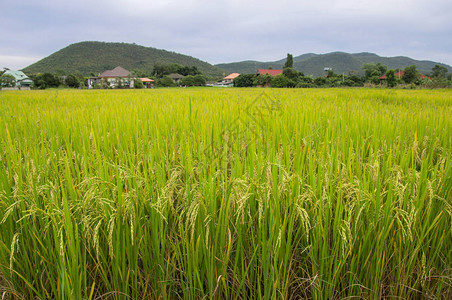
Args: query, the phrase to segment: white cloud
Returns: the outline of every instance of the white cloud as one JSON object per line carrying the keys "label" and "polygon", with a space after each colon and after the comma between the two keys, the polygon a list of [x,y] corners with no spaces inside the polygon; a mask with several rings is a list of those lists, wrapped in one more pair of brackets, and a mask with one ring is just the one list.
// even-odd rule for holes
{"label": "white cloud", "polygon": [[452,48],[450,40],[452,33],[452,2],[441,0],[401,0],[359,1],[353,0],[302,1],[288,0],[276,2],[267,0],[257,1],[230,0],[226,1],[189,0],[181,1],[172,0],[152,1],[128,0],[92,1],[85,0],[64,2],[53,0],[41,1],[31,0],[26,6],[12,1],[7,3],[0,13],[0,24],[5,42],[0,44],[0,53],[11,56],[20,55],[45,56],[71,43],[88,40],[135,42],[142,45],[156,47],[188,54],[213,63],[250,59],[272,60],[282,58],[290,51],[295,55],[310,52],[321,53],[338,50],[353,52],[369,51],[384,55],[415,55],[419,58],[437,60],[438,54],[452,64],[449,53]]}
{"label": "white cloud", "polygon": [[0,55],[0,69],[6,68],[14,70],[19,70],[37,61],[43,57],[27,56],[16,56]]}

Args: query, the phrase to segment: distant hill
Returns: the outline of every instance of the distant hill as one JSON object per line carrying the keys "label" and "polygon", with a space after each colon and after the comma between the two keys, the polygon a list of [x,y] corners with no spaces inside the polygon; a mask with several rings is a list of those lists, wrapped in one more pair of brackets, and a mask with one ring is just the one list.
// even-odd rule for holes
{"label": "distant hill", "polygon": [[196,66],[203,73],[210,76],[221,76],[224,71],[208,63],[193,57],[177,53],[159,49],[124,43],[111,43],[90,41],[77,43],[70,45],[31,65],[23,69],[24,73],[31,74],[41,72],[54,72],[62,70],[67,73],[79,72],[86,75],[92,72],[96,74],[120,66],[129,70],[139,69],[151,72],[155,63],[177,63],[186,66]]}
{"label": "distant hill", "polygon": [[[333,52],[326,54],[317,54],[309,53],[294,57],[294,68],[302,72],[306,75],[320,76],[324,74],[324,68],[327,67],[333,68],[333,71],[338,74],[353,72],[363,74],[362,66],[366,63],[381,63],[392,69],[403,68],[414,64],[421,73],[426,74],[430,73],[433,67],[437,64],[446,67],[452,73],[452,66],[431,61],[422,61],[403,56],[391,57],[382,57],[372,53],[358,53],[352,54],[341,52]],[[216,66],[228,72],[236,72],[244,74],[249,73],[255,73],[260,68],[267,68],[271,67],[275,69],[281,69],[287,59],[283,59],[271,62],[247,61],[228,63],[217,64]]]}

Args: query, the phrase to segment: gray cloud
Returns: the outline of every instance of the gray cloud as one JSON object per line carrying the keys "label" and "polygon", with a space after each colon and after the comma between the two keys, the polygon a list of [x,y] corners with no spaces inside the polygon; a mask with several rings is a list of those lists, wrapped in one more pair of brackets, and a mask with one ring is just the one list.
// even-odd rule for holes
{"label": "gray cloud", "polygon": [[[126,0],[61,2],[56,0],[40,1],[31,0],[25,4],[12,2],[4,4],[0,13],[0,25],[3,29],[0,47],[0,65],[23,67],[29,64],[29,60],[23,59],[22,66],[19,58],[44,57],[72,43],[87,40],[134,42],[146,46],[161,48],[194,56],[212,63],[227,62],[247,59],[274,60],[285,57],[287,51],[296,55],[308,52],[321,53],[336,51],[358,52],[367,51],[386,56],[405,55],[420,59],[428,59],[452,64],[452,41],[452,3],[442,0],[423,1],[419,0],[341,1],[278,1],[236,1],[176,0],[150,1]],[[17,57],[8,61],[5,57]]]}

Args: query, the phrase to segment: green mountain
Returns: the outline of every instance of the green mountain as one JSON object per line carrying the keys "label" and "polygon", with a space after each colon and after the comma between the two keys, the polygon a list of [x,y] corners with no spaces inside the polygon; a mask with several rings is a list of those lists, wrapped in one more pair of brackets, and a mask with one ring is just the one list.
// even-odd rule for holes
{"label": "green mountain", "polygon": [[23,69],[25,73],[30,74],[48,72],[55,72],[61,70],[68,74],[70,73],[77,72],[87,75],[92,72],[96,74],[112,69],[119,66],[129,70],[138,69],[150,72],[153,68],[154,64],[159,63],[169,64],[176,63],[186,66],[196,66],[203,73],[210,76],[220,76],[225,72],[217,67],[193,57],[177,53],[159,49],[124,43],[111,43],[90,41],[72,44],[29,66]]}
{"label": "green mountain", "polygon": [[[372,53],[358,53],[352,54],[341,52],[333,52],[325,54],[317,54],[309,53],[294,57],[294,68],[302,72],[306,75],[320,76],[324,74],[324,67],[333,68],[333,71],[338,74],[353,72],[359,74],[363,74],[362,66],[366,63],[381,63],[392,69],[400,68],[404,68],[411,65],[416,65],[418,70],[424,74],[428,74],[436,64],[446,67],[452,73],[452,66],[431,61],[422,61],[403,56],[391,57],[382,57]],[[266,68],[281,69],[284,65],[286,58],[271,62],[247,61],[228,63],[217,64],[216,66],[228,72],[236,72],[246,74],[254,73],[260,68]]]}

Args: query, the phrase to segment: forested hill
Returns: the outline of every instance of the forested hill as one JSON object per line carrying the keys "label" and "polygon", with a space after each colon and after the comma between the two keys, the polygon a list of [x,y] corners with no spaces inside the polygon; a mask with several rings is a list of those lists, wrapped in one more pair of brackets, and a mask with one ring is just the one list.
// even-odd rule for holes
{"label": "forested hill", "polygon": [[150,72],[156,63],[168,64],[175,63],[185,66],[196,66],[200,71],[206,75],[215,76],[221,76],[224,71],[217,67],[193,57],[177,53],[150,47],[146,47],[134,44],[120,43],[92,42],[82,42],[70,45],[31,65],[23,69],[25,73],[30,74],[48,72],[54,73],[58,71],[64,71],[66,74],[78,72],[86,76],[92,72],[96,74],[120,66],[126,69],[131,70],[137,69]]}
{"label": "forested hill", "polygon": [[[452,68],[451,66],[431,61],[422,61],[403,56],[391,57],[382,57],[372,53],[358,53],[352,54],[341,52],[334,52],[326,54],[315,54],[311,53],[298,56],[293,58],[294,62],[294,68],[306,75],[320,76],[324,74],[324,67],[333,68],[333,71],[338,74],[353,72],[363,74],[362,66],[366,63],[381,63],[392,69],[400,68],[402,69],[411,65],[416,65],[418,71],[424,74],[430,73],[436,64],[446,67],[452,73]],[[281,69],[285,63],[285,59],[271,62],[247,61],[218,64],[216,66],[228,72],[249,73],[255,73],[260,68],[266,68]]]}

